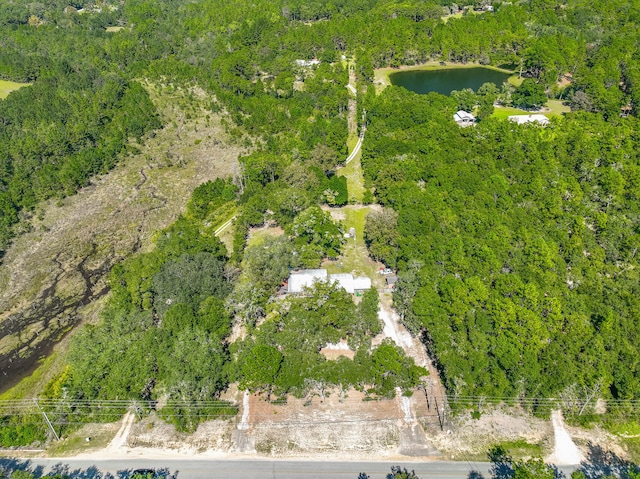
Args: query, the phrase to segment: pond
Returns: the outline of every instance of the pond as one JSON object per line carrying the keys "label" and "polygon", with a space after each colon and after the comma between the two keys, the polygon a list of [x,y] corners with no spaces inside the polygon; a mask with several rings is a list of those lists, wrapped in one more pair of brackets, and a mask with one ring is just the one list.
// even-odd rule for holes
{"label": "pond", "polygon": [[400,71],[389,75],[389,79],[393,85],[403,87],[413,92],[421,94],[426,94],[430,92],[436,92],[444,95],[448,95],[454,90],[461,90],[465,88],[470,88],[476,91],[483,84],[487,82],[495,83],[499,88],[512,74],[481,67],[474,67],[472,68],[461,68],[430,70],[414,70]]}

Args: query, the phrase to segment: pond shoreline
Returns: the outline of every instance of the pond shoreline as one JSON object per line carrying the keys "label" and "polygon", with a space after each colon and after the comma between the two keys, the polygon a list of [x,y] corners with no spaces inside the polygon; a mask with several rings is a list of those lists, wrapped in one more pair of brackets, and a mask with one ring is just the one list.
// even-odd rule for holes
{"label": "pond shoreline", "polygon": [[420,70],[428,71],[479,68],[484,68],[499,72],[512,74],[509,80],[518,74],[516,71],[502,68],[491,65],[483,65],[477,62],[459,63],[451,63],[435,61],[430,61],[425,63],[413,65],[403,65],[399,67],[385,67],[374,70],[374,84],[378,93],[388,86],[392,85],[390,75],[398,72]]}

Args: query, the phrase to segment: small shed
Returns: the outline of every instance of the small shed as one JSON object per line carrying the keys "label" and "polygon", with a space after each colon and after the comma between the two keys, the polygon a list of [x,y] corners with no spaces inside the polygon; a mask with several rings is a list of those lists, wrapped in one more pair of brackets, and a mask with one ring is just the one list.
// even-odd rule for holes
{"label": "small shed", "polygon": [[390,275],[385,278],[386,280],[386,284],[388,288],[394,288],[398,280],[398,277],[395,275]]}

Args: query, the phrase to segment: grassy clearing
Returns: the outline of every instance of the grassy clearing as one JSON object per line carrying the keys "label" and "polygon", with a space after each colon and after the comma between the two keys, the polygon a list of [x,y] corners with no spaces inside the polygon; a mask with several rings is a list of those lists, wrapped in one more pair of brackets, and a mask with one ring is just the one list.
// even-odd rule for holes
{"label": "grassy clearing", "polygon": [[262,244],[267,237],[274,237],[282,235],[284,232],[282,228],[278,227],[263,227],[250,230],[249,237],[247,241],[247,247],[256,246]]}
{"label": "grassy clearing", "polygon": [[9,93],[29,84],[27,83],[19,83],[10,81],[0,80],[0,99],[3,99],[7,97]]}
{"label": "grassy clearing", "polygon": [[344,207],[340,211],[344,217],[342,221],[344,229],[347,231],[353,226],[356,231],[356,236],[355,241],[352,239],[345,239],[345,243],[343,244],[341,257],[335,261],[328,261],[323,264],[327,269],[330,274],[337,273],[352,273],[356,275],[363,275],[375,279],[377,275],[378,267],[377,263],[370,258],[364,240],[364,229],[366,217],[370,210],[370,207]]}
{"label": "grassy clearing", "polygon": [[458,12],[458,13],[442,16],[441,19],[444,23],[446,23],[451,19],[457,19],[462,18],[465,14],[479,15],[485,13],[484,11],[476,11],[472,8],[468,8],[467,10]]}
{"label": "grassy clearing", "polygon": [[516,87],[520,86],[524,80],[524,78],[523,78],[518,75],[513,75],[507,79],[507,82],[513,86]]}
{"label": "grassy clearing", "polygon": [[[346,177],[349,197],[349,203],[358,204],[362,202],[366,190],[364,186],[364,179],[360,160],[361,158],[361,152],[359,152],[350,162],[347,166],[337,169],[337,175]],[[349,151],[353,151],[358,139],[356,136],[351,136],[347,142]]]}
{"label": "grassy clearing", "polygon": [[548,117],[560,117],[566,113],[570,112],[570,107],[564,105],[561,100],[549,100],[544,108],[539,111],[532,112],[512,107],[497,106],[492,116],[497,118],[504,119],[512,115],[525,115],[535,113],[541,113]]}
{"label": "grassy clearing", "polygon": [[564,104],[563,100],[548,100],[546,107],[549,111],[544,111],[545,115],[550,116],[561,116],[566,113],[570,112],[571,110],[569,106]]}

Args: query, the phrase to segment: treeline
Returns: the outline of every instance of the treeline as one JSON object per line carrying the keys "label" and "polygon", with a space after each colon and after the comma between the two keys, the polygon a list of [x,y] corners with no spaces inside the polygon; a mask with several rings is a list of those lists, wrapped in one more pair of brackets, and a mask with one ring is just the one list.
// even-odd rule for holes
{"label": "treeline", "polygon": [[160,126],[155,109],[143,87],[138,82],[128,81],[116,74],[103,74],[95,70],[74,71],[64,64],[51,71],[52,76],[36,81],[31,87],[19,89],[0,103],[0,229],[0,251],[11,237],[11,226],[19,220],[19,211],[31,208],[38,202],[56,195],[68,195],[85,185],[92,176],[106,172],[116,164],[118,157],[124,150],[130,137],[140,138],[149,130]]}
{"label": "treeline", "polygon": [[472,128],[461,129],[451,120],[457,100],[434,94],[419,96],[391,86],[367,105],[369,124],[363,154],[365,177],[375,189],[377,201],[396,211],[375,215],[367,227],[369,246],[385,263],[400,267],[400,280],[394,298],[406,326],[416,334],[423,334],[428,348],[437,360],[447,389],[452,395],[504,397],[557,397],[564,394],[583,401],[591,392],[616,399],[638,399],[640,392],[637,365],[639,327],[636,318],[640,307],[638,285],[640,170],[638,166],[638,119],[629,118],[606,122],[600,114],[575,113],[554,121],[546,128],[518,125],[489,118]]}
{"label": "treeline", "polygon": [[[62,105],[61,114],[70,115],[71,130],[37,106],[35,94],[20,90],[3,103],[13,103],[14,116],[3,121],[22,124],[32,138],[41,138],[44,123],[57,132],[54,140],[23,152],[2,153],[2,245],[6,242],[19,211],[52,194],[64,194],[87,182],[88,175],[107,170],[122,149],[128,135],[137,135],[157,126],[147,99],[125,98],[144,94],[132,82],[143,77],[157,81],[196,84],[215,94],[211,109],[225,109],[237,127],[259,140],[260,149],[282,156],[281,163],[308,158],[315,147],[325,147],[340,155],[345,154],[347,94],[347,73],[341,58],[357,58],[356,72],[361,83],[373,80],[373,67],[409,65],[431,60],[509,65],[554,96],[570,99],[575,109],[605,113],[606,118],[616,118],[628,104],[636,114],[640,100],[639,73],[635,51],[639,33],[635,25],[639,14],[637,5],[626,2],[569,2],[555,9],[555,3],[534,1],[517,4],[496,4],[493,12],[441,20],[441,16],[451,11],[451,2],[411,1],[400,4],[369,0],[334,2],[236,2],[232,5],[213,0],[192,3],[140,0],[94,6],[88,2],[75,2],[72,9],[63,2],[38,3],[16,0],[0,8],[3,38],[0,50],[0,78],[33,82],[41,104]],[[22,192],[25,182],[22,157],[32,155],[27,170],[37,163],[35,189]],[[296,62],[316,58],[322,63],[314,69]],[[50,177],[63,186],[51,192],[51,184],[38,185]],[[106,26],[125,26],[120,32],[106,33]],[[565,77],[572,80],[568,89],[556,83]],[[33,126],[21,120],[22,113],[35,119]],[[5,144],[15,142],[8,132],[2,139]],[[121,82],[105,92],[103,86]],[[77,113],[92,112],[90,119]],[[79,14],[74,9],[84,7],[86,12]],[[94,129],[84,132],[85,123]],[[128,112],[118,117],[114,111]]]}
{"label": "treeline", "polygon": [[[162,393],[169,406],[160,411],[182,429],[193,429],[201,418],[229,412],[229,408],[207,405],[218,398],[229,382],[227,338],[231,331],[231,317],[226,313],[225,300],[233,288],[235,273],[229,265],[225,247],[213,233],[213,227],[204,220],[227,200],[234,188],[220,180],[215,185],[207,184],[207,188],[217,190],[219,195],[210,195],[206,204],[192,201],[189,214],[182,217],[158,235],[153,252],[134,257],[115,267],[110,276],[111,297],[102,314],[102,323],[97,326],[88,326],[75,337],[69,357],[69,367],[45,390],[45,395],[56,398],[83,399],[136,399],[148,404]],[[109,420],[98,409],[87,415],[83,420]]]}

